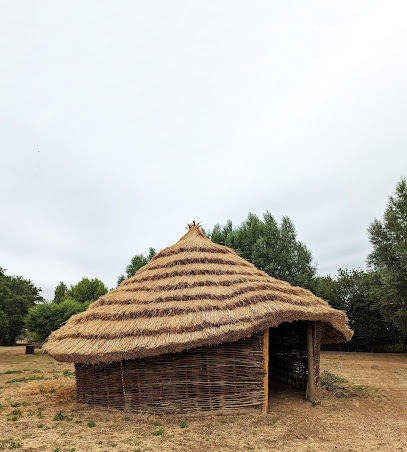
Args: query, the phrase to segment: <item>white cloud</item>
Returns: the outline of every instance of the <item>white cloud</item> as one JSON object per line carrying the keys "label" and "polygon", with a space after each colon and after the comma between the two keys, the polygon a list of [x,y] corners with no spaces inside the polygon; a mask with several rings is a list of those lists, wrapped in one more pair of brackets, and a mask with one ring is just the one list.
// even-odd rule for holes
{"label": "white cloud", "polygon": [[62,279],[71,284],[83,276],[98,276],[111,288],[133,254],[171,245],[183,234],[186,221],[202,220],[207,229],[230,218],[238,225],[251,210],[259,215],[268,210],[278,219],[287,214],[294,222],[300,239],[311,249],[322,273],[334,273],[338,267],[363,266],[369,247],[365,228],[384,211],[386,200],[407,168],[406,102],[407,34],[404,22],[406,2],[247,2],[210,2],[188,1],[141,3],[79,2],[59,3],[44,1],[3,3],[0,19],[0,60],[4,69],[0,74],[0,156],[1,178],[0,265],[50,287]]}

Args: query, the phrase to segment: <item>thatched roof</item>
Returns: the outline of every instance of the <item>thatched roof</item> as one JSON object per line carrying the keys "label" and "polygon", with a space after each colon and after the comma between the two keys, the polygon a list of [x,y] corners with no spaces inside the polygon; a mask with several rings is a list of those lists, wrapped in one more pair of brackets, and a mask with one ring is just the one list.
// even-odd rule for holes
{"label": "thatched roof", "polygon": [[324,301],[306,290],[268,276],[227,247],[213,243],[200,231],[199,226],[194,224],[176,244],[161,251],[152,260],[119,286],[90,305],[86,311],[72,316],[64,326],[52,333],[43,347],[44,351],[60,361],[91,363],[104,362],[143,357],[182,351],[190,348],[238,340],[267,327],[298,320],[324,321],[323,342],[338,342],[350,340],[353,333],[347,326],[345,314],[332,308]]}

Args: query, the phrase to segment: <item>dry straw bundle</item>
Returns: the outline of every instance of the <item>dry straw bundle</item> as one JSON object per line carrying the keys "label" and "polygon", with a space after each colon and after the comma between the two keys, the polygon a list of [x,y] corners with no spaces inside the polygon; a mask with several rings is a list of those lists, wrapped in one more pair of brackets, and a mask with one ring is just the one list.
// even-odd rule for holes
{"label": "dry straw bundle", "polygon": [[89,306],[87,311],[72,316],[66,324],[51,334],[43,349],[57,360],[80,363],[99,363],[146,357],[182,351],[197,347],[235,341],[279,324],[296,320],[321,321],[323,326],[322,342],[338,342],[350,340],[353,332],[347,327],[345,314],[332,308],[324,301],[306,290],[271,277],[240,257],[231,249],[214,243],[207,239],[196,224],[192,224],[187,232],[176,244],[161,251],[131,278],[122,282],[119,288],[111,291]]}

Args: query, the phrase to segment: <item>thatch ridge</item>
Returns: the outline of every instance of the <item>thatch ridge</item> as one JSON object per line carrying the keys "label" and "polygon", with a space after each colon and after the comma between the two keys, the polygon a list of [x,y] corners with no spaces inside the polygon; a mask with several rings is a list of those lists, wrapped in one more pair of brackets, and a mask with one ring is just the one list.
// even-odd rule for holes
{"label": "thatch ridge", "polygon": [[121,287],[132,283],[136,281],[140,282],[145,281],[154,281],[163,279],[164,280],[170,277],[183,276],[181,277],[204,275],[229,275],[252,276],[263,276],[263,273],[259,271],[255,272],[232,269],[225,269],[221,270],[212,267],[208,268],[204,265],[199,266],[195,265],[193,269],[188,269],[187,265],[185,268],[179,267],[176,269],[161,271],[157,269],[154,275],[140,275],[137,271],[137,277],[134,276],[122,282]]}
{"label": "thatch ridge", "polygon": [[66,324],[52,334],[43,349],[57,360],[94,363],[151,356],[185,350],[190,348],[238,340],[263,329],[268,326],[276,326],[280,323],[295,320],[309,320],[324,322],[325,342],[338,342],[351,339],[352,333],[346,324],[345,314],[332,308],[323,300],[315,296],[309,291],[271,277],[237,255],[233,250],[210,241],[199,229],[199,225],[192,225],[187,233],[176,244],[161,251],[145,266],[118,287],[91,304],[85,312],[72,316]]}

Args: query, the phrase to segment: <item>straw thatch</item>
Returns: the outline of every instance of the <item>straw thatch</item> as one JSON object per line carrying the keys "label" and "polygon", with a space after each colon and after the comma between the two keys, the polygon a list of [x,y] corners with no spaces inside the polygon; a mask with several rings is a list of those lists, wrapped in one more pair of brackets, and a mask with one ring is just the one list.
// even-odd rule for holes
{"label": "straw thatch", "polygon": [[51,334],[43,349],[57,360],[80,363],[96,363],[118,361],[183,351],[192,348],[240,340],[267,327],[297,320],[321,321],[323,326],[322,342],[337,342],[350,340],[353,333],[347,326],[345,314],[332,308],[324,301],[306,290],[268,276],[229,248],[210,242],[195,223],[176,244],[161,251],[131,278],[122,282],[119,288],[113,290],[96,301],[84,312],[72,316],[66,324]]}

